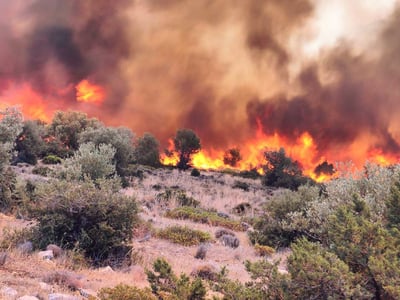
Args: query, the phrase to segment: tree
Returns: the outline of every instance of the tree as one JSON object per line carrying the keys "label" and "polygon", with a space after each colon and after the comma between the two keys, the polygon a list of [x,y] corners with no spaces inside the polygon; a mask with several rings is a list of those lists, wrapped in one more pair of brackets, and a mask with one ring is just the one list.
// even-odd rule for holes
{"label": "tree", "polygon": [[184,170],[189,168],[189,164],[192,155],[200,151],[201,147],[200,140],[194,131],[190,129],[179,129],[176,133],[174,140],[175,151],[179,153],[179,161],[177,167]]}
{"label": "tree", "polygon": [[135,148],[134,153],[135,159],[138,164],[146,165],[154,167],[160,166],[160,162],[159,143],[154,136],[149,133],[145,133],[142,137],[138,138],[135,144]]}
{"label": "tree", "polygon": [[23,124],[23,118],[19,109],[15,107],[10,107],[0,112],[0,207],[2,210],[9,209],[16,189],[16,177],[9,165],[10,160],[13,154],[16,139],[22,130]]}
{"label": "tree", "polygon": [[134,135],[130,129],[123,127],[102,127],[104,126],[96,128],[90,128],[81,133],[79,137],[79,143],[81,144],[91,142],[98,146],[101,144],[106,144],[110,145],[116,149],[115,154],[113,159],[116,165],[116,170],[119,176],[125,176],[126,170],[129,164],[129,162],[133,160],[133,155],[134,151],[133,142]]}
{"label": "tree", "polygon": [[282,187],[291,189],[295,190],[301,185],[307,183],[308,180],[302,175],[302,171],[299,163],[286,156],[284,148],[282,148],[278,151],[269,151],[265,152],[265,157],[267,164],[263,167],[265,174],[263,180],[263,184],[267,186]]}
{"label": "tree", "polygon": [[16,143],[16,149],[18,153],[17,160],[18,161],[24,162],[35,165],[40,154],[44,148],[44,142],[42,138],[44,134],[44,125],[39,122],[41,121],[33,121],[29,120],[24,122],[23,130],[22,131],[17,138]]}
{"label": "tree", "polygon": [[232,148],[230,149],[229,149],[225,152],[223,160],[224,164],[229,165],[233,167],[235,167],[237,164],[242,158],[240,152],[241,151],[237,148]]}
{"label": "tree", "polygon": [[52,121],[49,127],[49,133],[59,140],[65,148],[75,150],[79,148],[78,138],[80,133],[89,128],[98,128],[101,124],[97,119],[93,118],[88,118],[86,114],[81,112],[73,111],[69,111],[65,112],[61,111],[57,111],[54,116]]}

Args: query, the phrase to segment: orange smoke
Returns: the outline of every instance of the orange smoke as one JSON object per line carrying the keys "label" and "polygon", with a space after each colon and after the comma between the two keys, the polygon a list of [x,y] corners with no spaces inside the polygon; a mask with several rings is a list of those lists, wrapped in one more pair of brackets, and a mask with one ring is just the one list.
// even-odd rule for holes
{"label": "orange smoke", "polygon": [[77,101],[82,102],[98,104],[100,104],[104,101],[105,97],[105,90],[101,86],[93,84],[87,80],[82,80],[76,87],[76,97]]}
{"label": "orange smoke", "polygon": [[50,120],[49,115],[50,115],[49,108],[45,99],[39,94],[32,89],[28,84],[25,84],[21,86],[16,85],[9,88],[6,92],[1,95],[0,100],[3,106],[20,106],[24,116],[30,119],[38,119],[47,122]]}

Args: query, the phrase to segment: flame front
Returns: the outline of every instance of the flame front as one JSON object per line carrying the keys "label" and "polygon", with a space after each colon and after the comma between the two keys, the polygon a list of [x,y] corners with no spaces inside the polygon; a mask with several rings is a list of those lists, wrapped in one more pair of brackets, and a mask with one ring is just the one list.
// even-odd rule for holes
{"label": "flame front", "polygon": [[105,90],[101,86],[97,85],[94,84],[85,79],[80,82],[76,87],[76,97],[77,101],[82,102],[98,104],[100,104],[104,101],[105,97]]}

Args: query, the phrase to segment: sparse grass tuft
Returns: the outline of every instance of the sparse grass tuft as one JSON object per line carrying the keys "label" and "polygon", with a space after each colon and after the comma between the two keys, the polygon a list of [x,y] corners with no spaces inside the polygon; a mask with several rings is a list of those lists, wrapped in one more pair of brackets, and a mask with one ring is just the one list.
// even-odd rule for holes
{"label": "sparse grass tuft", "polygon": [[146,288],[147,289],[140,289],[136,287],[121,284],[111,288],[104,288],[100,290],[98,296],[100,300],[119,300],[123,299],[130,300],[138,299],[155,300],[157,299],[152,293],[150,289]]}
{"label": "sparse grass tuft", "polygon": [[271,255],[275,253],[275,250],[273,248],[266,245],[263,245],[255,244],[254,248],[257,255],[262,256],[267,256]]}
{"label": "sparse grass tuft", "polygon": [[209,233],[198,230],[193,230],[186,226],[185,227],[179,226],[173,226],[162,229],[157,232],[157,236],[160,238],[169,240],[174,243],[179,244],[186,246],[198,245],[198,244],[206,242],[211,241],[211,237]]}
{"label": "sparse grass tuft", "polygon": [[166,217],[176,219],[189,219],[195,222],[202,223],[207,223],[213,226],[219,226],[227,228],[232,230],[239,231],[243,231],[245,230],[242,225],[240,221],[233,220],[224,218],[220,216],[214,211],[208,211],[200,208],[196,208],[187,206],[182,206],[169,211],[166,213]]}

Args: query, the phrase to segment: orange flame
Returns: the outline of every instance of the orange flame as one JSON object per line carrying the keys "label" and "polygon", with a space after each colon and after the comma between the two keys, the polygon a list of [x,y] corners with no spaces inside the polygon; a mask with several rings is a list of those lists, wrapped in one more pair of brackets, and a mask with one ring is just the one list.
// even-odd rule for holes
{"label": "orange flame", "polygon": [[105,97],[105,90],[101,86],[91,83],[87,80],[82,80],[76,87],[76,95],[77,101],[82,102],[98,104],[100,104],[104,101]]}
{"label": "orange flame", "polygon": [[[208,169],[217,170],[228,169],[244,170],[257,169],[261,175],[263,171],[262,167],[266,162],[264,156],[265,151],[274,150],[279,150],[282,146],[285,150],[287,155],[300,163],[303,168],[303,174],[310,177],[318,182],[322,182],[327,181],[338,176],[338,174],[331,175],[322,173],[318,175],[314,173],[315,167],[328,159],[324,157],[320,157],[315,143],[312,137],[309,133],[305,132],[295,141],[291,141],[277,134],[266,136],[259,127],[255,135],[255,138],[246,142],[241,148],[242,160],[238,162],[237,166],[233,168],[223,162],[224,151],[212,149],[203,149],[199,152],[193,155],[191,164],[196,168],[201,169]],[[356,161],[356,167],[361,168],[366,160],[385,166],[399,162],[398,157],[386,155],[381,151],[375,150],[369,152],[364,161],[360,160]],[[172,157],[162,156],[161,161],[164,165],[176,165],[180,158],[175,153]],[[169,140],[169,151],[173,151],[174,147],[172,140]],[[353,156],[351,152],[350,155],[339,157],[339,159]]]}

